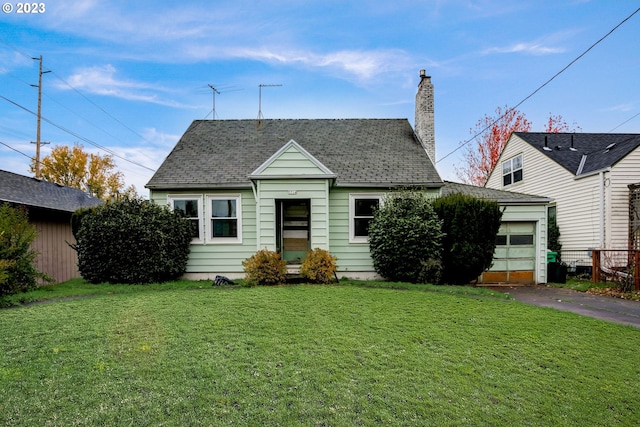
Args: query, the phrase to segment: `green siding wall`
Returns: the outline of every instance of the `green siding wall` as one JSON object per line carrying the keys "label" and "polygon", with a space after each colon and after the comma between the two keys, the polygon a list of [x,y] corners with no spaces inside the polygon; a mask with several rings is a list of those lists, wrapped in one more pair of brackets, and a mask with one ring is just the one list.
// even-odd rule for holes
{"label": "green siding wall", "polygon": [[275,175],[303,175],[322,174],[325,172],[314,164],[309,158],[292,146],[284,152],[267,167],[261,174],[266,176]]}
{"label": "green siding wall", "polygon": [[311,248],[329,249],[329,240],[327,231],[329,195],[329,181],[325,179],[280,179],[276,180],[261,180],[257,182],[258,206],[258,247],[276,250],[276,220],[275,216],[276,208],[275,200],[282,200],[309,199],[311,203]]}
{"label": "green siding wall", "polygon": [[[256,219],[256,205],[254,196],[251,190],[232,191],[207,191],[203,192],[189,191],[162,192],[156,191],[151,191],[151,201],[161,205],[168,205],[168,196],[193,195],[201,195],[205,206],[207,195],[240,195],[242,210],[242,243],[212,243],[205,238],[204,243],[192,244],[187,267],[187,275],[191,274],[195,277],[212,278],[208,276],[224,273],[236,273],[240,276],[243,272],[242,261],[253,255],[256,251],[257,246]],[[205,229],[204,234],[207,235],[208,229],[208,206],[203,208],[203,218]]]}
{"label": "green siding wall", "polygon": [[[344,188],[332,188],[330,195],[330,205],[329,216],[330,230],[329,234],[331,253],[338,258],[338,275],[340,278],[340,273],[347,275],[355,274],[357,276],[361,275],[365,277],[375,275],[375,273],[368,243],[364,242],[354,243],[349,240],[350,202],[349,195],[353,193],[362,194],[370,193],[373,194],[384,194],[388,192],[382,189]],[[426,190],[426,194],[435,197],[440,193],[438,189]]]}

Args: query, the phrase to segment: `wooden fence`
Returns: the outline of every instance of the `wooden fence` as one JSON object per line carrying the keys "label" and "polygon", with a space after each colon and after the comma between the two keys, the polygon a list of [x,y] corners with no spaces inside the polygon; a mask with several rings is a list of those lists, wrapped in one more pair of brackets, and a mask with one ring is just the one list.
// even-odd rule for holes
{"label": "wooden fence", "polygon": [[615,281],[633,285],[633,289],[640,292],[640,250],[635,249],[627,250],[594,249],[592,252],[592,282],[600,282],[607,278],[610,278]]}

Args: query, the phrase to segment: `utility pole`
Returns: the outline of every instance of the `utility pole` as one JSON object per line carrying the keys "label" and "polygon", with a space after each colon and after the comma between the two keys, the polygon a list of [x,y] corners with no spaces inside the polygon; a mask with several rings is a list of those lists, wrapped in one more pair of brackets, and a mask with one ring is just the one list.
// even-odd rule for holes
{"label": "utility pole", "polygon": [[36,145],[35,170],[35,178],[41,178],[40,169],[40,148],[41,144],[46,144],[49,142],[41,142],[41,108],[42,86],[42,75],[45,73],[49,73],[50,71],[43,72],[42,68],[43,64],[42,55],[38,58],[31,58],[39,61],[39,80],[38,85],[30,85],[38,88],[37,120]]}

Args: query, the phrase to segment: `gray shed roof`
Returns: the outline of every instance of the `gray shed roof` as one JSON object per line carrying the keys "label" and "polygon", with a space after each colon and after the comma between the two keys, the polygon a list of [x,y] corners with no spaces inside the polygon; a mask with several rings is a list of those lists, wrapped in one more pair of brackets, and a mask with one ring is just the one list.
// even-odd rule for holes
{"label": "gray shed roof", "polygon": [[80,190],[33,178],[6,171],[0,170],[0,202],[7,202],[34,207],[49,209],[58,211],[73,212],[79,208],[95,206],[101,204],[102,201]]}
{"label": "gray shed roof", "polygon": [[277,120],[202,120],[194,121],[145,187],[152,189],[187,189],[249,187],[250,183],[248,176],[290,140],[295,141],[330,170],[337,175],[335,185],[385,187],[416,185],[441,187],[442,181],[407,119],[285,119]]}
{"label": "gray shed roof", "polygon": [[[628,155],[640,145],[640,134],[583,133],[551,133],[518,132],[513,133],[525,141],[576,176],[583,175],[611,167]],[[550,150],[544,150],[546,136],[547,146]],[[574,150],[570,149],[573,145]]]}
{"label": "gray shed roof", "polygon": [[514,204],[545,204],[551,202],[553,199],[545,197],[495,189],[459,183],[455,182],[445,181],[440,194],[445,195],[459,193],[470,195],[478,198],[496,201],[501,204],[505,205]]}

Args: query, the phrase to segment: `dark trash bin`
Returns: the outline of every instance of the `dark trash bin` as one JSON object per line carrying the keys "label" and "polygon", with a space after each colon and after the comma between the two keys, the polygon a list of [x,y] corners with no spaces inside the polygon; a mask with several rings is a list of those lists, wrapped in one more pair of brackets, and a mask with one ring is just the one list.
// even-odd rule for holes
{"label": "dark trash bin", "polygon": [[567,266],[565,263],[552,262],[548,263],[547,276],[547,283],[558,283],[562,284],[566,283],[567,270]]}

